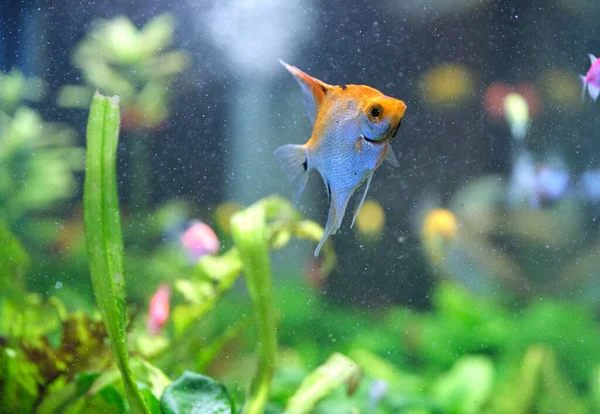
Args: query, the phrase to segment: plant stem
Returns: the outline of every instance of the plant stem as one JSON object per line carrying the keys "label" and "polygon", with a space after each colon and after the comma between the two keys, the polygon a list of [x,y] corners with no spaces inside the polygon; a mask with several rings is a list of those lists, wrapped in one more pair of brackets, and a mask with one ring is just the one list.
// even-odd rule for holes
{"label": "plant stem", "polygon": [[251,384],[248,398],[244,406],[243,413],[248,414],[256,414],[263,413],[267,400],[276,365],[277,349],[277,341],[272,294],[272,282],[266,222],[266,203],[260,202],[232,216],[232,234],[242,260],[246,281],[254,309],[258,340],[257,351],[259,358],[258,367]]}

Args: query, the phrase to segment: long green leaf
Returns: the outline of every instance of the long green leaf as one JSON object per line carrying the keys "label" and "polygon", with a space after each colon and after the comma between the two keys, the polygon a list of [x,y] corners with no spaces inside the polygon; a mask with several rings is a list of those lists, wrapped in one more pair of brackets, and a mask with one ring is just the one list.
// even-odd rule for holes
{"label": "long green leaf", "polygon": [[84,191],[84,214],[86,243],[94,294],[105,324],[111,343],[112,350],[123,379],[127,398],[133,413],[149,413],[130,370],[126,340],[125,324],[126,320],[123,254],[123,247],[116,181],[116,154],[120,122],[118,97],[106,97],[96,93],[92,101],[87,128],[87,145],[86,168]]}
{"label": "long green leaf", "polygon": [[269,198],[251,206],[233,216],[231,221],[233,237],[243,264],[244,274],[254,309],[258,339],[257,352],[259,357],[258,368],[251,384],[249,396],[244,406],[243,412],[247,414],[263,413],[267,402],[270,388],[276,366],[277,342],[272,294],[272,283],[266,217],[266,211],[269,206]]}

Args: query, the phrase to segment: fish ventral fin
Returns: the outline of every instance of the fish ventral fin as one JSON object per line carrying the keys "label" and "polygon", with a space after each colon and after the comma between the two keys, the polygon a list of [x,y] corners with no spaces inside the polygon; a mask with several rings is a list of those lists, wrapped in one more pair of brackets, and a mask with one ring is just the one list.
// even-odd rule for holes
{"label": "fish ventral fin", "polygon": [[592,54],[588,54],[589,56],[591,65],[592,65],[596,62],[597,58]]}
{"label": "fish ventral fin", "polygon": [[394,153],[393,149],[392,148],[389,144],[384,161],[386,161],[390,164],[395,168],[399,168],[400,164]]}
{"label": "fish ventral fin", "polygon": [[355,221],[366,198],[374,173],[372,171],[367,180],[366,186],[363,195],[354,215],[351,225],[351,229],[353,226]]}
{"label": "fish ventral fin", "polygon": [[304,145],[287,144],[276,149],[274,153],[283,169],[294,187],[294,203],[297,204],[302,194],[308,179],[308,171],[310,168],[308,164],[308,152]]}
{"label": "fish ventral fin", "polygon": [[585,96],[587,85],[586,78],[584,75],[580,74],[579,76],[582,81],[583,85],[582,92],[582,101],[585,102]]}
{"label": "fish ventral fin", "polygon": [[593,100],[596,101],[600,93],[600,87],[595,85],[591,83],[588,83],[587,86],[589,93]]}
{"label": "fish ventral fin", "polygon": [[296,67],[288,64],[281,60],[278,61],[292,74],[300,86],[302,91],[304,107],[313,127],[318,113],[319,108],[331,86],[307,74]]}

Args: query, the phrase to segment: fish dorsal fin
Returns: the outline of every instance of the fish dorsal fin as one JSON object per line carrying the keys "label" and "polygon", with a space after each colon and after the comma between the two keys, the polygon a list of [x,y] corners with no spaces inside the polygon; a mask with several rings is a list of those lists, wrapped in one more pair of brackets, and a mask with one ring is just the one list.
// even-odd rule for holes
{"label": "fish dorsal fin", "polygon": [[393,149],[392,149],[391,145],[389,145],[384,160],[391,164],[393,167],[398,168],[400,167],[400,164],[394,153]]}
{"label": "fish dorsal fin", "polygon": [[597,58],[592,54],[589,54],[590,61],[592,65],[596,62]]}
{"label": "fish dorsal fin", "polygon": [[327,92],[331,86],[317,79],[312,77],[294,66],[289,65],[281,60],[280,62],[294,77],[296,79],[302,90],[303,96],[303,102],[308,116],[311,122],[311,126],[314,126],[318,110]]}

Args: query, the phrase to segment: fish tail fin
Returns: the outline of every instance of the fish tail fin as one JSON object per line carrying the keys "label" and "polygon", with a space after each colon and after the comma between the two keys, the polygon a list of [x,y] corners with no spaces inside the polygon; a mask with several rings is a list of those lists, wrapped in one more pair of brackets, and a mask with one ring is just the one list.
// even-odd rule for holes
{"label": "fish tail fin", "polygon": [[583,85],[582,92],[582,101],[585,101],[585,96],[587,85],[587,84],[585,76],[580,74],[579,76],[582,81]]}
{"label": "fish tail fin", "polygon": [[334,235],[340,227],[351,195],[352,195],[352,191],[341,194],[335,191],[331,191],[328,218],[322,238],[314,252],[314,256],[317,257],[326,240],[330,235]]}
{"label": "fish tail fin", "polygon": [[308,162],[308,152],[305,146],[303,145],[288,144],[280,147],[275,150],[274,154],[277,158],[283,169],[294,186],[294,203],[297,204],[302,194],[308,179],[308,173],[309,169]]}

